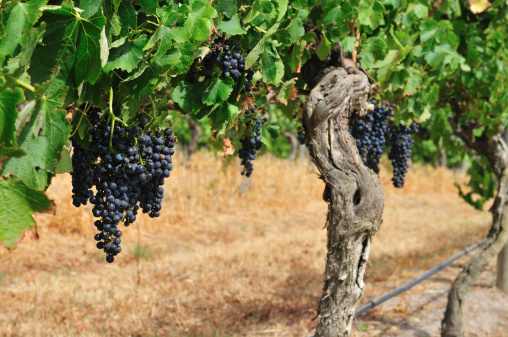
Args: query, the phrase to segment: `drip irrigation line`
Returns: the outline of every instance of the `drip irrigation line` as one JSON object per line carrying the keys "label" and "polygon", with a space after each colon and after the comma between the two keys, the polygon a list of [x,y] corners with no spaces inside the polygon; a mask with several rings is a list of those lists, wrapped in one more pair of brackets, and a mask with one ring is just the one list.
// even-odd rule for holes
{"label": "drip irrigation line", "polygon": [[[388,293],[379,298],[368,303],[368,304],[356,311],[355,316],[356,317],[393,297],[394,297],[409,289],[425,280],[451,264],[461,257],[467,254],[478,247],[486,241],[486,239],[484,239],[468,247],[467,248],[451,258],[431,269],[427,272],[418,278]],[[307,337],[314,337],[314,334],[313,334]]]}
{"label": "drip irrigation line", "polygon": [[356,311],[355,317],[360,315],[366,311],[409,289],[425,280],[431,276],[435,274],[444,268],[448,266],[461,257],[467,254],[471,251],[475,249],[486,241],[486,238],[480,241],[462,251],[458,254],[439,265],[431,269],[425,274],[409,283],[406,284],[401,287],[396,289],[373,301],[372,301],[360,309]]}

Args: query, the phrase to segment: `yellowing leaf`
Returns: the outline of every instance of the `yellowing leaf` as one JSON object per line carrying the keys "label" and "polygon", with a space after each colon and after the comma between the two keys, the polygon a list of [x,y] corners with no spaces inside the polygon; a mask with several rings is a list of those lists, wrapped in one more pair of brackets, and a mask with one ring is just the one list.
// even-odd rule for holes
{"label": "yellowing leaf", "polygon": [[470,8],[471,11],[475,14],[481,13],[491,6],[491,3],[487,0],[468,0],[467,3]]}

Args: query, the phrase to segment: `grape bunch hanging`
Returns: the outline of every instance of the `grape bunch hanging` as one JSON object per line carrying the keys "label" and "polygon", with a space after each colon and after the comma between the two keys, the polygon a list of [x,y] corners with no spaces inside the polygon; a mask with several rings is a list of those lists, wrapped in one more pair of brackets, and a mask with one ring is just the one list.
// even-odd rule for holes
{"label": "grape bunch hanging", "polygon": [[[350,126],[349,132],[356,139],[356,145],[362,160],[367,167],[371,168],[374,172],[379,173],[379,164],[381,155],[388,149],[388,158],[392,161],[393,173],[392,181],[395,187],[399,188],[403,187],[405,175],[409,166],[408,162],[411,156],[414,142],[410,136],[418,131],[418,124],[414,123],[410,126],[400,125],[396,125],[390,122],[390,117],[393,117],[394,113],[395,105],[387,102],[383,102],[375,107],[374,111],[366,115]],[[375,105],[377,101],[373,100],[369,102]]]}
{"label": "grape bunch hanging", "polygon": [[212,77],[216,65],[221,71],[221,77],[230,77],[239,82],[244,74],[246,75],[246,80],[242,88],[242,93],[246,92],[251,97],[252,82],[254,73],[252,69],[245,70],[245,65],[246,57],[241,55],[241,47],[233,44],[233,42],[229,41],[221,42],[217,39],[212,46],[210,51],[205,55],[202,62],[203,66],[203,75],[206,77]]}
{"label": "grape bunch hanging", "polygon": [[244,114],[244,118],[243,122],[246,127],[244,135],[240,140],[242,147],[238,152],[239,158],[241,159],[241,163],[244,169],[241,173],[247,177],[251,177],[253,170],[253,166],[252,161],[256,159],[257,151],[262,147],[261,136],[261,129],[266,119],[261,119],[257,114],[258,106],[257,104],[253,105],[249,104],[247,110]]}
{"label": "grape bunch hanging", "polygon": [[418,131],[419,125],[413,122],[409,127],[404,125],[394,126],[396,125],[391,126],[387,135],[386,136],[388,145],[390,149],[388,156],[392,163],[393,171],[393,176],[392,181],[395,187],[402,188],[404,184],[404,178],[409,166],[409,160],[411,157],[414,141],[410,136]]}
{"label": "grape bunch hanging", "polygon": [[[349,131],[356,141],[356,145],[363,162],[376,173],[379,173],[379,167],[378,167],[381,155],[385,152],[386,137],[388,130],[388,120],[393,114],[394,107],[383,101],[382,104],[375,107],[374,111],[373,111],[357,121],[357,122],[350,126]],[[375,100],[371,100],[369,103],[376,104]]]}
{"label": "grape bunch hanging", "polygon": [[[98,218],[94,224],[98,231],[95,237],[97,248],[103,250],[106,254],[106,261],[110,263],[114,261],[114,257],[121,252],[121,240],[122,232],[118,227],[121,221],[127,227],[136,220],[136,215],[140,209],[151,217],[159,217],[164,195],[163,185],[166,178],[170,177],[170,172],[173,168],[172,158],[175,139],[170,128],[157,132],[143,130],[147,123],[147,118],[141,118],[137,126],[130,127],[116,126],[112,129],[96,110],[87,115],[93,127],[89,132],[92,140],[89,149],[84,149],[73,138],[72,173],[72,197],[74,206],[86,205],[88,201],[94,205],[92,211],[93,215]],[[97,190],[94,194],[93,187]]]}
{"label": "grape bunch hanging", "polygon": [[[231,41],[225,41],[215,40],[209,51],[202,60],[203,69],[202,74],[207,78],[213,77],[216,67],[220,70],[220,74],[223,78],[230,77],[234,79],[236,83],[242,83],[242,78],[245,74],[245,80],[242,85],[240,92],[242,94],[246,93],[249,98],[253,96],[252,91],[254,70],[250,69],[245,71],[245,64],[246,58],[241,53],[241,47],[235,44]],[[243,168],[241,174],[247,177],[251,176],[254,168],[252,163],[256,158],[257,151],[261,148],[262,144],[261,139],[261,130],[266,119],[262,119],[257,115],[259,107],[254,100],[254,104],[249,103],[247,108],[244,114],[244,118],[242,122],[245,127],[242,135],[240,139],[241,147],[238,152]]]}

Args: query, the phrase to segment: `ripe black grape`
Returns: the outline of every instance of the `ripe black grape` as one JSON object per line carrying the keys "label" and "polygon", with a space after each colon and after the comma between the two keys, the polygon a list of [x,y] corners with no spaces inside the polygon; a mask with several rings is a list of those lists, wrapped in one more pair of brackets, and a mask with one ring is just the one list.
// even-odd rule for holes
{"label": "ripe black grape", "polygon": [[242,56],[240,52],[241,50],[240,46],[236,46],[230,41],[221,42],[216,40],[212,46],[210,52],[205,55],[202,61],[203,67],[202,74],[206,77],[211,77],[216,66],[220,69],[222,77],[230,77],[239,82],[244,74],[246,75],[246,80],[242,88],[242,93],[245,92],[249,93],[252,88],[252,83],[254,72],[250,69],[245,71],[245,65],[246,57]]}
{"label": "ripe black grape", "polygon": [[[379,173],[379,162],[381,155],[385,152],[386,134],[388,130],[388,120],[390,116],[393,116],[393,108],[395,107],[383,101],[382,104],[377,106],[373,111],[359,120],[354,124],[350,126],[350,133],[355,138],[357,147],[362,160],[367,167],[371,168],[374,172]],[[375,100],[369,103],[375,104]]]}
{"label": "ripe black grape", "polygon": [[393,171],[393,176],[392,181],[395,187],[399,188],[403,187],[405,175],[409,166],[408,162],[411,156],[414,143],[414,141],[410,136],[418,131],[418,124],[414,123],[409,127],[402,125],[394,125],[390,126],[387,136],[387,142],[390,149],[388,156],[392,163]]}
{"label": "ripe black grape", "polygon": [[[89,132],[92,139],[89,149],[83,148],[73,140],[74,150],[72,158],[73,170],[72,174],[73,192],[73,204],[77,207],[86,204],[88,200],[93,205],[92,214],[100,219],[94,223],[99,232],[93,236],[97,242],[97,248],[105,251],[107,255],[107,262],[113,262],[115,256],[121,252],[121,240],[122,232],[118,230],[119,223],[123,222],[126,227],[135,221],[139,208],[151,217],[159,217],[161,208],[161,202],[164,196],[164,189],[161,187],[173,168],[172,161],[173,148],[176,139],[169,128],[161,132],[143,131],[147,123],[147,118],[140,118],[138,126],[128,127],[115,125],[113,129],[102,119],[96,110],[88,115],[93,127]],[[96,194],[91,190],[93,185],[96,189]]]}
{"label": "ripe black grape", "polygon": [[[374,110],[351,125],[349,131],[356,141],[356,145],[362,160],[367,167],[371,168],[374,172],[379,173],[379,163],[381,155],[389,149],[388,157],[392,162],[394,176],[392,180],[395,187],[400,188],[404,186],[404,179],[408,166],[408,160],[410,159],[412,148],[414,143],[410,136],[417,131],[418,126],[415,122],[410,128],[403,125],[395,125],[389,121],[396,106],[383,101],[381,104],[376,106]],[[369,103],[377,104],[374,100]]]}
{"label": "ripe black grape", "polygon": [[253,171],[253,166],[252,161],[256,159],[257,151],[262,147],[261,136],[261,130],[264,121],[256,115],[258,106],[249,104],[248,108],[244,115],[245,119],[244,120],[246,127],[245,133],[240,140],[242,147],[238,152],[243,168],[242,174],[249,178]]}

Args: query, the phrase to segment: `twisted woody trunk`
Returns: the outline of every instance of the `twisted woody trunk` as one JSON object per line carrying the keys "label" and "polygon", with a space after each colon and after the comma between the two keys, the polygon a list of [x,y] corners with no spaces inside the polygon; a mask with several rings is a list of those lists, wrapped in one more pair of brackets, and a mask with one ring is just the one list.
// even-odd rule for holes
{"label": "twisted woody trunk", "polygon": [[463,307],[468,293],[471,287],[488,265],[502,249],[508,239],[508,209],[506,205],[508,201],[508,145],[504,127],[500,127],[499,133],[492,136],[484,134],[480,137],[475,137],[470,129],[461,129],[459,122],[462,110],[455,101],[450,103],[455,118],[449,121],[455,134],[461,138],[467,146],[486,156],[493,171],[497,178],[498,185],[493,205],[490,210],[493,216],[492,225],[485,242],[466,264],[463,270],[455,280],[449,292],[448,302],[444,318],[442,322],[442,337],[462,337],[463,315]]}
{"label": "twisted woody trunk", "polygon": [[367,75],[360,71],[352,62],[341,58],[338,67],[332,67],[325,70],[325,74],[314,87],[310,94],[303,117],[310,153],[326,184],[323,196],[328,205],[327,226],[327,257],[323,293],[318,305],[319,318],[315,337],[328,337],[349,336],[357,305],[364,291],[365,285],[363,281],[372,237],[380,227],[384,201],[384,193],[377,175],[364,165],[358,153],[354,140],[348,131],[350,121],[365,115],[370,107],[367,101],[370,90],[370,84]]}

